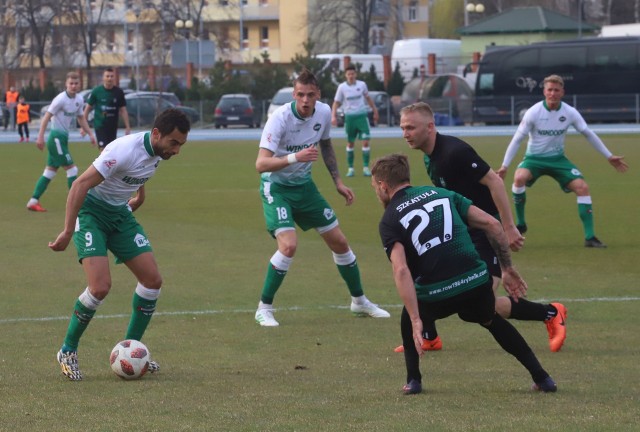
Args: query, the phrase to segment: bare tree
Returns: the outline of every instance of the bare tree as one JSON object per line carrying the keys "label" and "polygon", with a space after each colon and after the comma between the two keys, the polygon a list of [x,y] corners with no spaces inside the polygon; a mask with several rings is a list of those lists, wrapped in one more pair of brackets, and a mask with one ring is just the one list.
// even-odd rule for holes
{"label": "bare tree", "polygon": [[319,51],[333,51],[337,53],[352,51],[356,53],[369,53],[370,47],[370,36],[373,19],[376,14],[387,16],[391,10],[388,2],[378,2],[374,0],[323,0],[310,15],[308,23],[310,38],[314,40]]}
{"label": "bare tree", "polygon": [[[83,54],[88,80],[91,80],[92,58],[96,47],[100,44],[101,40],[98,29],[100,28],[101,23],[107,0],[95,0],[90,2],[85,0],[68,0],[62,3],[63,12],[66,19],[70,24],[68,33],[74,35],[73,39],[77,44]],[[91,82],[87,82],[88,87],[92,87]]]}
{"label": "bare tree", "polygon": [[18,50],[22,47],[28,46],[27,53],[37,58],[39,66],[42,70],[46,67],[45,56],[47,43],[51,35],[54,19],[60,11],[60,7],[61,3],[54,0],[25,0],[20,4],[13,2],[7,6],[7,12],[13,15],[17,27],[26,26],[29,30],[29,35],[25,34],[24,37],[30,37],[30,43],[26,45],[22,43],[24,41],[16,41]]}

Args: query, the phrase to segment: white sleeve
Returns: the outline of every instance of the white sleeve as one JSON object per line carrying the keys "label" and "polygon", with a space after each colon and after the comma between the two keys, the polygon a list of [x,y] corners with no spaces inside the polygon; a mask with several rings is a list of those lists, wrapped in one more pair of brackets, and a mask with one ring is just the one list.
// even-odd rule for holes
{"label": "white sleeve", "polygon": [[63,99],[58,95],[53,99],[51,103],[47,109],[47,112],[49,112],[53,115],[54,115],[60,110],[63,103],[62,101]]}
{"label": "white sleeve", "polygon": [[503,161],[502,166],[508,167],[516,155],[519,149],[521,141],[528,136],[528,130],[525,124],[525,120],[524,118],[520,125],[516,131],[512,139],[507,148]]}
{"label": "white sleeve", "polygon": [[280,140],[282,128],[278,125],[282,122],[281,117],[279,112],[275,112],[267,121],[263,129],[259,146],[260,148],[264,148],[271,151],[275,154],[278,148]]}
{"label": "white sleeve", "polygon": [[576,130],[581,133],[594,148],[608,159],[612,154],[607,148],[602,141],[588,126],[584,119],[577,110],[575,110],[574,117],[573,125]]}
{"label": "white sleeve", "polygon": [[587,128],[581,131],[580,131],[594,148],[608,159],[612,154],[605,145],[599,137],[591,130],[591,129]]}
{"label": "white sleeve", "polygon": [[336,101],[342,104],[344,98],[342,88],[343,90],[343,85],[341,84],[339,84],[336,93],[334,97],[334,101]]}

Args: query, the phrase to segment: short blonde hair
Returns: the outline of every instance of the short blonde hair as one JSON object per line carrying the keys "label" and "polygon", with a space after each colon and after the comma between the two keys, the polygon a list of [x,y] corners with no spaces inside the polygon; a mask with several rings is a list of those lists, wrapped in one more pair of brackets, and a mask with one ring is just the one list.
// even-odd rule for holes
{"label": "short blonde hair", "polygon": [[432,108],[425,102],[418,102],[406,106],[401,109],[400,114],[401,116],[406,113],[413,112],[417,112],[433,119],[434,115]]}
{"label": "short blonde hair", "polygon": [[547,76],[543,81],[543,85],[545,85],[549,82],[557,84],[564,88],[564,81],[562,77],[558,75],[552,74],[554,75]]}

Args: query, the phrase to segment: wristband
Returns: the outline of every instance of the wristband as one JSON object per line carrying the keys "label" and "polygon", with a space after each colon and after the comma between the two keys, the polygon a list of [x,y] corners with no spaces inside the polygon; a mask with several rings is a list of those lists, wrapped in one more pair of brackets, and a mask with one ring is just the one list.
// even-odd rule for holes
{"label": "wristband", "polygon": [[291,153],[287,155],[287,160],[288,164],[292,164],[297,162],[296,154],[295,153]]}

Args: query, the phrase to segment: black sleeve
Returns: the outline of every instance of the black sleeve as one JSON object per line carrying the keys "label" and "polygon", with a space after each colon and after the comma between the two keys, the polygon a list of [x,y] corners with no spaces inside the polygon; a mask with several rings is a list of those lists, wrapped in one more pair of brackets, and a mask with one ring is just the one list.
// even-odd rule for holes
{"label": "black sleeve", "polygon": [[457,162],[458,168],[465,177],[473,181],[478,182],[486,175],[491,168],[478,154],[469,144],[468,146],[461,147],[456,153],[454,158]]}

